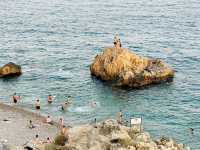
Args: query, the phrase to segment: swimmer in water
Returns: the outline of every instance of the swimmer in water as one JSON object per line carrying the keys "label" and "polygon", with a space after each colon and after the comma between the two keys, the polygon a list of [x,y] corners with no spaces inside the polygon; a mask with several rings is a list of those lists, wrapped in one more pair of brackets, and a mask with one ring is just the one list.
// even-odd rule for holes
{"label": "swimmer in water", "polygon": [[68,97],[64,104],[63,103],[61,107],[62,111],[66,111],[69,106],[72,102],[70,100],[70,96],[68,96]]}
{"label": "swimmer in water", "polygon": [[66,111],[69,106],[70,103],[67,101],[65,101],[64,105],[63,103],[61,107],[62,111]]}
{"label": "swimmer in water", "polygon": [[40,108],[40,101],[41,100],[37,99],[35,105],[35,107],[38,111]]}
{"label": "swimmer in water", "polygon": [[20,100],[20,96],[17,96],[17,94],[15,92],[13,96],[13,101],[15,104]]}
{"label": "swimmer in water", "polygon": [[97,106],[97,105],[96,101],[91,101],[93,102],[90,102],[91,107],[93,107],[93,108]]}
{"label": "swimmer in water", "polygon": [[189,131],[192,136],[194,133],[194,129],[193,128],[189,128]]}
{"label": "swimmer in water", "polygon": [[48,97],[48,102],[50,105],[53,101],[53,97],[54,96],[50,95]]}

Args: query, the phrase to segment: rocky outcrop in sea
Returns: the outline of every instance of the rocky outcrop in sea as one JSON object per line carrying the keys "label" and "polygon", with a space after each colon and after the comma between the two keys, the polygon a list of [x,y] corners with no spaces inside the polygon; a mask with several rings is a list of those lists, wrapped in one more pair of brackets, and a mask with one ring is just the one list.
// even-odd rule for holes
{"label": "rocky outcrop in sea", "polygon": [[136,88],[151,84],[155,84],[165,82],[172,81],[175,73],[173,69],[167,64],[163,61],[159,59],[152,59],[145,57],[139,56],[129,50],[124,48],[119,48],[113,47],[111,48],[106,48],[103,52],[103,53],[96,56],[94,62],[91,64],[90,69],[92,75],[96,76],[96,77],[106,81],[110,81],[114,84],[119,86],[123,86],[127,87]]}
{"label": "rocky outcrop in sea", "polygon": [[7,64],[0,68],[0,77],[16,76],[18,76],[22,74],[22,71],[21,66],[18,65],[14,63],[11,62]]}

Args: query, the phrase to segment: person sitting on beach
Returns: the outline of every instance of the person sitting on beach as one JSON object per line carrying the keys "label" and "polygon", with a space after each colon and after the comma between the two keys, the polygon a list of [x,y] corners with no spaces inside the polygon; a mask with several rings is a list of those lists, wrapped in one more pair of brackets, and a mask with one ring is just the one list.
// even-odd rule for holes
{"label": "person sitting on beach", "polygon": [[47,137],[46,143],[52,143],[52,139],[51,141],[49,137]]}
{"label": "person sitting on beach", "polygon": [[42,141],[39,139],[39,135],[37,134],[36,133],[35,137],[36,138],[30,141],[28,141],[23,145],[24,147],[24,149],[28,150],[32,150],[36,148],[37,150],[37,148],[41,143],[42,145]]}
{"label": "person sitting on beach", "polygon": [[29,127],[31,129],[35,128],[36,127],[32,122],[32,120],[29,120],[28,128]]}
{"label": "person sitting on beach", "polygon": [[122,124],[123,122],[123,115],[121,109],[119,113],[118,111],[117,118],[117,120],[119,124]]}
{"label": "person sitting on beach", "polygon": [[20,100],[20,96],[17,96],[16,93],[14,93],[13,98],[13,102],[16,103]]}
{"label": "person sitting on beach", "polygon": [[117,48],[121,48],[122,46],[120,39],[118,35],[117,34],[114,38],[114,42],[112,43],[114,43],[114,47]]}
{"label": "person sitting on beach", "polygon": [[53,101],[53,96],[52,95],[48,95],[48,102],[50,105]]}
{"label": "person sitting on beach", "polygon": [[40,101],[41,100],[37,99],[35,105],[36,109],[39,110],[40,108]]}
{"label": "person sitting on beach", "polygon": [[50,116],[47,116],[46,121],[45,119],[45,123],[52,125],[53,125],[53,122]]}
{"label": "person sitting on beach", "polygon": [[49,137],[48,136],[46,140],[42,142],[43,144],[48,143],[52,143],[52,139],[51,141]]}

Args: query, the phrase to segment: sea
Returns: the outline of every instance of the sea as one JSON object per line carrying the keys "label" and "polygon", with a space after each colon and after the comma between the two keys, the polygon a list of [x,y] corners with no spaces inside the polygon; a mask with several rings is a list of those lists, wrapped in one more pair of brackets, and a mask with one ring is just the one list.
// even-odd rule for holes
{"label": "sea", "polygon": [[[99,121],[111,118],[115,118],[118,111],[122,110],[125,119],[128,121],[132,118],[142,117],[142,123],[144,130],[149,131],[154,139],[164,136],[173,138],[179,142],[189,145],[192,150],[200,150],[200,144],[200,44],[200,0],[84,0],[0,0],[0,67],[11,61],[22,66],[23,74],[17,78],[0,79],[0,101],[12,105],[12,96],[15,92],[21,96],[21,101],[17,106],[31,111],[35,111],[34,105],[37,98],[41,100],[41,114],[50,115],[55,119],[64,118],[66,123],[70,125],[74,125],[88,123],[92,123],[95,118]],[[173,82],[161,84],[145,87],[141,89],[123,89],[114,87],[91,76],[90,71],[90,65],[93,61],[96,55],[102,52],[105,48],[113,45],[113,38],[117,33],[120,37],[122,42],[122,46],[128,48],[135,53],[139,55],[161,59],[169,64],[177,72]],[[69,95],[72,103],[66,112],[62,112],[60,108]],[[55,101],[50,106],[47,102],[47,97],[49,94],[53,95]],[[91,107],[91,103],[95,101],[97,103],[97,107]],[[189,130],[194,129],[193,135]]]}

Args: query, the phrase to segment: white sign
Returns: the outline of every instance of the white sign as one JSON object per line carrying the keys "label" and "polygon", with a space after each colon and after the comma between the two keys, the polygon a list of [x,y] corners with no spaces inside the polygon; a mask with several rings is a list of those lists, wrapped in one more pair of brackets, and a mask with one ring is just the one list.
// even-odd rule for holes
{"label": "white sign", "polygon": [[132,118],[131,121],[131,125],[140,125],[142,122],[142,118]]}

